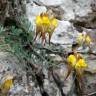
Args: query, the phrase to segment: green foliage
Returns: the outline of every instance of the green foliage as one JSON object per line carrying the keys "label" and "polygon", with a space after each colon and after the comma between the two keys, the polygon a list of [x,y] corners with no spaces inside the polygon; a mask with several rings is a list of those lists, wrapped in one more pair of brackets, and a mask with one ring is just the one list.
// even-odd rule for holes
{"label": "green foliage", "polygon": [[[31,57],[31,55],[29,51],[31,51],[27,49],[27,45],[31,43],[33,44],[33,36],[34,32],[33,27],[29,22],[28,20],[23,17],[19,19],[20,22],[20,26],[19,24],[17,29],[15,26],[11,26],[7,28],[4,28],[1,24],[0,27],[0,37],[4,37],[2,38],[0,38],[1,40],[0,39],[0,46],[7,45],[8,46],[9,44],[10,48],[5,48],[5,46],[4,46],[5,51],[9,51],[12,52],[22,58],[26,58],[27,56],[27,58]],[[1,43],[3,40],[5,42]]]}
{"label": "green foliage", "polygon": [[0,33],[4,32],[6,30],[3,26],[3,25],[0,24]]}
{"label": "green foliage", "polygon": [[[46,65],[44,66],[48,68],[48,66],[55,65],[56,61],[54,64],[52,60],[52,59],[49,54],[49,53],[47,54],[45,50],[46,49],[46,50],[51,52],[51,47],[49,49],[49,46],[47,50],[47,48],[44,49],[43,49],[41,45],[38,44],[37,46],[35,45],[33,40],[34,38],[35,33],[34,30],[34,26],[24,17],[20,17],[17,21],[17,26],[12,26],[5,28],[1,25],[0,26],[0,50],[5,51],[11,52],[12,53],[16,55],[20,60],[24,60],[25,59],[30,60],[28,59],[32,60],[32,63],[35,64],[41,64]],[[55,49],[53,46],[52,48]],[[55,52],[55,50],[52,51]],[[41,50],[42,48],[43,50]]]}

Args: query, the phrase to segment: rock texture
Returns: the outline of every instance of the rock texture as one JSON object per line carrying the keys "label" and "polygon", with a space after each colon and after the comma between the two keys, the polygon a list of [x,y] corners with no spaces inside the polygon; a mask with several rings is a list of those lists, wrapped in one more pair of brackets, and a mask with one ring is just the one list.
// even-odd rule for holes
{"label": "rock texture", "polygon": [[[33,23],[35,27],[35,20],[36,16],[43,12],[45,12],[50,9],[52,10],[58,20],[58,26],[55,31],[52,37],[51,42],[54,44],[58,44],[63,48],[67,49],[68,51],[71,50],[71,46],[73,42],[76,38],[78,34],[83,27],[83,30],[90,33],[90,35],[96,38],[96,0],[24,0],[24,2],[21,0],[21,2],[17,0],[16,0],[14,4],[13,5],[14,10],[13,13],[16,12],[19,14],[23,12],[25,12],[25,14],[31,23]],[[58,67],[54,68],[54,71],[45,69],[43,73],[45,74],[39,74],[39,69],[38,69],[35,75],[37,76],[36,78],[40,75],[43,79],[43,87],[44,88],[40,89],[41,87],[38,83],[38,79],[36,79],[37,81],[34,80],[34,75],[27,74],[24,69],[21,69],[22,64],[14,57],[6,53],[0,52],[0,81],[2,81],[2,76],[3,76],[9,72],[9,74],[12,74],[15,78],[14,82],[14,86],[10,89],[9,93],[10,95],[8,96],[44,96],[46,95],[41,95],[42,93],[42,89],[47,95],[46,96],[68,96],[69,92],[73,90],[74,91],[74,90],[73,82],[74,80],[73,75],[72,73],[66,81],[64,81],[64,79],[68,70],[67,69],[66,65],[61,58],[63,57],[59,57],[54,54],[55,57],[52,59],[60,61],[59,62],[58,65]],[[84,75],[85,89],[85,93],[89,93],[85,96],[92,96],[96,96],[96,92],[95,95],[92,94],[96,91],[96,56],[90,56],[84,55],[84,56],[86,59],[89,66]],[[96,51],[96,42],[94,42],[94,46],[92,49],[95,53]],[[10,17],[11,14],[9,10],[7,13],[6,11],[7,17]],[[4,10],[5,13],[7,7],[3,6],[4,8],[1,10],[0,11]],[[77,95],[73,91],[73,95],[70,96],[78,96]],[[0,17],[0,19],[4,16],[4,20],[6,18],[4,15]],[[1,0],[0,7],[0,9],[2,4],[1,4],[3,0]],[[43,78],[43,75],[45,75],[45,78]],[[20,4],[19,7],[16,5]],[[2,22],[4,21],[2,18]],[[29,78],[29,82],[27,81]],[[6,3],[5,1],[5,3],[4,6]],[[28,79],[27,77],[28,75]],[[59,82],[59,86],[58,84]]]}

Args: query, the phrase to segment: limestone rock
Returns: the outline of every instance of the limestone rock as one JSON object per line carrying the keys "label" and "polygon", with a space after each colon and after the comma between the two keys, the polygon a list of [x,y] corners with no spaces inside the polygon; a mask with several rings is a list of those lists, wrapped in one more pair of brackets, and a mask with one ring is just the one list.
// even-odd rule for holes
{"label": "limestone rock", "polygon": [[46,6],[59,6],[64,3],[62,2],[65,0],[49,0],[51,1],[47,0],[34,0],[40,4],[42,4]]}
{"label": "limestone rock", "polygon": [[[61,44],[62,45],[62,44],[69,44],[73,42],[72,38],[73,36],[71,34],[73,34],[74,33],[73,28],[71,24],[69,21],[58,21],[58,27],[56,28],[55,32],[54,32],[51,40],[51,42],[56,44],[57,43],[57,44]],[[70,34],[70,33],[72,33]]]}
{"label": "limestone rock", "polygon": [[26,5],[26,14],[29,20],[29,21],[33,23],[37,15],[40,15],[40,13],[48,11],[47,10],[45,6],[34,6],[36,5],[32,6],[30,3]]}

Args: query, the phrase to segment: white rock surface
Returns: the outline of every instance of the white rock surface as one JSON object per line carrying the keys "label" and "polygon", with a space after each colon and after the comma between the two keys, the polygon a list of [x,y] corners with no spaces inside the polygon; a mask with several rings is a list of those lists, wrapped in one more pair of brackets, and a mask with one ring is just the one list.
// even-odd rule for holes
{"label": "white rock surface", "polygon": [[47,6],[54,6],[52,7],[57,6],[58,6],[62,8],[64,11],[64,15],[63,13],[62,19],[66,20],[75,19],[76,16],[80,16],[80,17],[88,15],[88,13],[91,13],[92,9],[91,11],[91,6],[90,6],[93,1],[94,0],[86,0],[88,1],[84,0],[32,0],[38,2],[38,4],[44,5]]}
{"label": "white rock surface", "polygon": [[40,13],[48,11],[47,10],[45,6],[40,6],[34,5],[33,7],[30,3],[26,5],[26,14],[30,22],[31,21],[33,23],[35,19],[36,16],[39,15],[40,15]]}
{"label": "white rock surface", "polygon": [[12,68],[15,69],[13,68],[18,69],[19,72],[20,70],[20,64],[19,59],[18,61],[16,57],[12,55],[7,52],[0,52],[0,72],[3,72],[4,70],[7,71],[7,70]]}
{"label": "white rock surface", "polygon": [[90,0],[85,1],[87,0],[76,0],[76,3],[75,0],[74,1],[72,0],[63,0],[64,2],[62,6],[61,4],[61,6],[65,12],[65,15],[64,13],[63,18],[67,20],[74,19],[75,19],[76,16],[80,16],[80,17],[88,15],[88,13],[90,13],[92,11],[90,5],[92,1]]}
{"label": "white rock surface", "polygon": [[[57,44],[55,43],[62,44],[66,44],[74,42],[73,41],[69,36],[70,31],[71,33],[71,34],[75,33],[73,32],[73,28],[70,22],[68,21],[58,21],[58,26],[52,36],[51,42]],[[69,32],[69,33],[68,34],[68,32]],[[71,35],[71,36],[72,36],[72,35]]]}
{"label": "white rock surface", "polygon": [[36,0],[36,1],[41,3],[47,6],[59,6],[64,3],[62,2],[65,0]]}
{"label": "white rock surface", "polygon": [[[7,52],[0,52],[0,85],[4,84],[2,83],[6,81],[5,80],[13,78],[16,76],[16,77],[20,76],[20,75],[23,76],[23,72],[22,68],[24,67],[19,66],[23,64],[20,64],[19,60],[14,56],[11,54]],[[19,73],[19,75],[17,74]],[[0,94],[1,94],[1,93],[0,92]]]}

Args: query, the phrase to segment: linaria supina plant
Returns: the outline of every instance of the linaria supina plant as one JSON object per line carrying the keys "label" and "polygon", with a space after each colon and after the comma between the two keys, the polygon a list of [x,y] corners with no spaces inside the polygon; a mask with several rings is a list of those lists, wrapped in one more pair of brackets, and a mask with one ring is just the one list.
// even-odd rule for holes
{"label": "linaria supina plant", "polygon": [[87,67],[88,69],[88,63],[87,65],[86,61],[80,53],[78,53],[76,49],[78,48],[79,44],[73,44],[72,47],[72,52],[68,54],[67,60],[68,68],[68,72],[65,78],[65,81],[67,79],[72,71],[74,71],[74,75],[75,73],[74,77],[76,81],[77,79],[77,84],[75,85],[79,87],[77,87],[79,91],[78,93],[82,93],[81,90],[83,90],[84,86],[83,88],[84,85],[83,78],[84,71]]}
{"label": "linaria supina plant", "polygon": [[40,15],[36,16],[36,23],[35,21],[36,25],[36,34],[34,40],[34,42],[39,34],[40,36],[40,37],[42,40],[42,46],[45,46],[46,36],[47,33],[49,35],[49,39],[48,42],[49,40],[49,44],[50,46],[50,41],[53,33],[57,26],[58,26],[58,22],[56,18],[54,17],[56,16],[51,15],[50,17],[50,13],[46,12],[47,13],[41,13]]}

